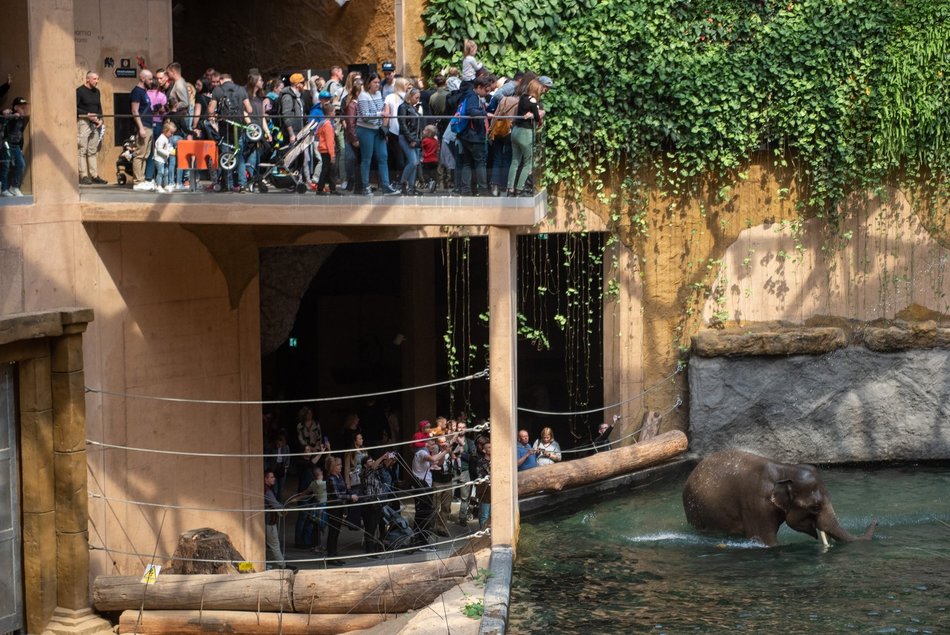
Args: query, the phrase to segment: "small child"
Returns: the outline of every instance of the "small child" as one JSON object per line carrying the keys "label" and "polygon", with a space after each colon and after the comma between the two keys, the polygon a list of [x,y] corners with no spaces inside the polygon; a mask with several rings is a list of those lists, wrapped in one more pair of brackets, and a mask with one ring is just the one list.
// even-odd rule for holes
{"label": "small child", "polygon": [[426,190],[430,193],[435,192],[438,167],[439,163],[439,141],[437,137],[437,126],[429,124],[423,129],[421,142],[422,156],[423,179],[426,184]]}
{"label": "small child", "polygon": [[464,40],[463,50],[464,56],[462,66],[461,78],[462,82],[473,82],[476,76],[477,72],[483,68],[483,64],[477,60],[475,56],[477,52],[478,48],[477,44],[471,39]]}
{"label": "small child", "polygon": [[162,127],[162,132],[155,141],[154,154],[153,158],[156,165],[156,191],[163,192],[170,192],[174,191],[174,187],[169,178],[168,163],[169,159],[175,152],[171,139],[177,128],[174,122],[166,120]]}
{"label": "small child", "polygon": [[328,185],[330,194],[341,194],[336,191],[335,181],[332,177],[332,168],[335,163],[335,146],[336,142],[333,118],[332,95],[326,91],[321,91],[319,95],[319,100],[323,113],[323,118],[318,125],[316,135],[318,142],[317,148],[321,158],[321,167],[319,179],[316,186],[316,195],[325,195],[324,187]]}
{"label": "small child", "polygon": [[313,543],[312,550],[318,554],[322,550],[321,545],[322,529],[326,522],[326,513],[325,509],[328,501],[327,484],[324,479],[323,470],[319,467],[314,467],[313,470],[314,479],[307,488],[313,498],[310,506],[317,509],[309,511],[309,521],[313,526]]}

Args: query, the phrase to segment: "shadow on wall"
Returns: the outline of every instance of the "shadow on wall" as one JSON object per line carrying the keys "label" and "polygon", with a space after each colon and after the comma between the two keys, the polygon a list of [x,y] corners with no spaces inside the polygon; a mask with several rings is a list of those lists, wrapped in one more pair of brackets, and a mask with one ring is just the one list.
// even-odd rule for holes
{"label": "shadow on wall", "polygon": [[336,63],[345,68],[349,64],[364,63],[375,64],[395,57],[395,0],[355,0],[341,6],[329,0],[304,0],[262,3],[249,0],[211,0],[206,2],[173,2],[173,37],[175,56],[182,65],[186,77],[193,80],[210,67],[231,73],[238,83],[242,83],[248,68],[257,66],[264,76],[290,69],[327,69]]}

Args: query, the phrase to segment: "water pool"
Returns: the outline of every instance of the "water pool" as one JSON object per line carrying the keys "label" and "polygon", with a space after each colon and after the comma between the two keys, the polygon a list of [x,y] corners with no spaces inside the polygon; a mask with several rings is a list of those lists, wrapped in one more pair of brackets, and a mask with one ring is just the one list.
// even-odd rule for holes
{"label": "water pool", "polygon": [[850,468],[820,470],[842,525],[852,533],[861,534],[873,517],[880,521],[873,542],[835,543],[826,549],[809,536],[783,527],[778,536],[780,547],[766,548],[747,540],[701,535],[686,523],[680,498],[686,474],[663,477],[635,491],[576,510],[532,519],[523,523],[513,581],[509,633],[680,633],[684,632],[815,633],[950,633],[950,466],[902,466],[867,470]]}

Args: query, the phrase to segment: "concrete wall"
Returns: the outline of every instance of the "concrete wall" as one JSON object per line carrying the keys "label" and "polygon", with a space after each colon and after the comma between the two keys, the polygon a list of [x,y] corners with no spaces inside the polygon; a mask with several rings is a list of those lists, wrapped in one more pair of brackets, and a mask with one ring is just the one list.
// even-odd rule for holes
{"label": "concrete wall", "polygon": [[[26,0],[4,0],[1,11],[2,15],[0,26],[0,83],[5,83],[9,75],[12,79],[11,87],[5,98],[0,101],[0,109],[6,109],[11,107],[13,99],[17,97],[24,97],[31,101],[31,73],[30,69],[28,12]],[[22,190],[27,193],[32,191],[32,173],[29,131],[24,148],[27,165]]]}

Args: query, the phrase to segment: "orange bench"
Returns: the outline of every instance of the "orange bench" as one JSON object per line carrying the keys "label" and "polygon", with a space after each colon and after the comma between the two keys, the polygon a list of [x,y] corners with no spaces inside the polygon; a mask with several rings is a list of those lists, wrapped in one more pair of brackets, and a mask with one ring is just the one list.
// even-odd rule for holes
{"label": "orange bench", "polygon": [[189,180],[191,191],[197,191],[197,171],[201,169],[214,170],[218,169],[218,148],[215,142],[207,140],[180,140],[177,145],[176,152],[178,169],[191,171]]}

